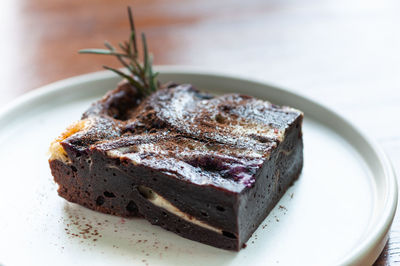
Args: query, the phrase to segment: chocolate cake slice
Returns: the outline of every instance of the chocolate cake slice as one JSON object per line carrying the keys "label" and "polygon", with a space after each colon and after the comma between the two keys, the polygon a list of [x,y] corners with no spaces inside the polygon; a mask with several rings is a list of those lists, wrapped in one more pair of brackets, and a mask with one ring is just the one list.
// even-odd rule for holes
{"label": "chocolate cake slice", "polygon": [[238,94],[215,96],[203,93],[188,84],[172,84],[164,86],[144,98],[131,83],[125,82],[92,105],[83,115],[82,119],[68,128],[51,146],[50,167],[55,180],[59,186],[58,193],[67,200],[101,212],[125,217],[140,216],[151,222],[186,238],[224,249],[239,250],[266,217],[292,183],[298,178],[303,166],[302,112],[289,107],[280,107],[252,97]]}

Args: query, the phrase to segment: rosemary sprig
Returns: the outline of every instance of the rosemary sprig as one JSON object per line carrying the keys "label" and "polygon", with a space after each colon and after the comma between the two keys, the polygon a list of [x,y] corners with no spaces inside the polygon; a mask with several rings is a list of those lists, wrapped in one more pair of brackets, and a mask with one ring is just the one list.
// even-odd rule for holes
{"label": "rosemary sprig", "polygon": [[107,49],[83,49],[79,51],[79,53],[86,54],[95,54],[115,56],[118,60],[131,74],[127,74],[119,70],[107,66],[103,66],[104,68],[113,72],[128,80],[134,87],[138,89],[141,94],[145,96],[150,94],[158,89],[158,83],[156,78],[158,74],[153,72],[152,67],[152,63],[153,59],[151,53],[149,56],[145,33],[141,34],[143,49],[143,63],[140,62],[137,43],[137,37],[131,9],[132,8],[128,7],[128,13],[131,33],[130,33],[129,40],[118,44],[120,52],[116,48],[106,41],[104,44]]}

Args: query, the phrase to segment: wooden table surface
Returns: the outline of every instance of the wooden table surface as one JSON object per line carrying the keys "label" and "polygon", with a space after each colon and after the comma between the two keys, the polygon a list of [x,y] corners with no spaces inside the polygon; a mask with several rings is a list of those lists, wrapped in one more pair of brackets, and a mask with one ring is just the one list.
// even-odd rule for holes
{"label": "wooden table surface", "polygon": [[[98,56],[78,55],[77,50],[90,47],[100,47],[105,39],[115,43],[126,38],[128,30],[126,6],[131,5],[134,11],[137,29],[146,32],[150,48],[154,55],[156,64],[179,64],[200,66],[257,78],[300,92],[338,111],[376,139],[388,154],[398,173],[400,158],[400,2],[396,0],[307,0],[300,1],[224,0],[174,0],[170,1],[152,0],[124,1],[91,0],[83,1],[59,0],[2,0],[0,4],[0,96],[0,107],[22,94],[45,84],[76,75],[100,70],[102,64],[118,67],[114,59]],[[400,263],[400,222],[397,215],[391,230],[389,240],[376,265],[386,265]]]}

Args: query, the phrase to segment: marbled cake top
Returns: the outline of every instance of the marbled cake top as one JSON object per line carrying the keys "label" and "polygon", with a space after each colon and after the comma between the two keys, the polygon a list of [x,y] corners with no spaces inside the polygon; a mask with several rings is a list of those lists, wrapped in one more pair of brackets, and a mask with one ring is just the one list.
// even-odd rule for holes
{"label": "marbled cake top", "polygon": [[108,156],[128,160],[134,164],[156,169],[173,177],[201,185],[210,185],[233,191],[239,191],[253,184],[258,170],[271,153],[284,138],[287,129],[303,113],[290,107],[282,107],[248,96],[237,94],[228,94],[220,96],[213,96],[200,92],[188,84],[178,85],[174,84],[166,85],[145,99],[139,98],[134,88],[126,82],[120,84],[118,88],[110,92],[99,101],[93,104],[83,115],[79,129],[59,140],[62,147],[72,146],[81,151],[100,150],[106,152]]}

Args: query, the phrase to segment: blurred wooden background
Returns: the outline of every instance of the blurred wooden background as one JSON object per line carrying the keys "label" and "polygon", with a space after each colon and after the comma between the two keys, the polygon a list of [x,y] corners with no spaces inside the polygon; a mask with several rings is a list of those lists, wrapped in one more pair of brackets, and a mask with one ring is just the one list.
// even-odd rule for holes
{"label": "blurred wooden background", "polygon": [[[89,0],[83,1],[61,0],[2,0],[0,4],[0,108],[22,93],[57,80],[101,69],[101,65],[119,66],[112,58],[76,54],[80,48],[101,47],[104,39],[114,43],[126,39],[128,29],[126,5],[132,6],[138,31],[145,31],[157,64],[179,64],[200,66],[257,78],[300,92],[333,108],[374,137],[384,147],[399,173],[400,151],[400,0],[283,0],[214,1],[174,0],[170,1],[154,0],[127,1],[123,0]],[[400,263],[400,221],[396,216],[389,241],[376,264],[385,265]]]}

